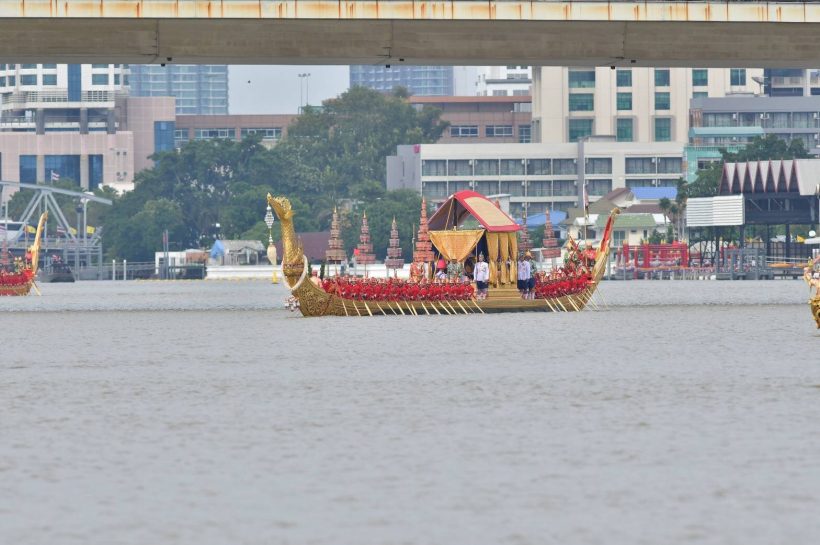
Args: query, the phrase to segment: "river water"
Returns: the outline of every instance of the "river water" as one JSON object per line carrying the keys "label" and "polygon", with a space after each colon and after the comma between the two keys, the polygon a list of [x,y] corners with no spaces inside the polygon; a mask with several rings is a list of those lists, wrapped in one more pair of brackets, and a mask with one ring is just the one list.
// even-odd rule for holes
{"label": "river water", "polygon": [[283,309],[284,288],[261,282],[94,282],[42,285],[43,297],[0,298],[0,545],[230,544],[412,545],[583,544],[815,544],[820,542],[820,337],[808,311],[806,285],[798,281],[740,282],[633,281],[602,284],[604,310],[579,313],[307,319]]}

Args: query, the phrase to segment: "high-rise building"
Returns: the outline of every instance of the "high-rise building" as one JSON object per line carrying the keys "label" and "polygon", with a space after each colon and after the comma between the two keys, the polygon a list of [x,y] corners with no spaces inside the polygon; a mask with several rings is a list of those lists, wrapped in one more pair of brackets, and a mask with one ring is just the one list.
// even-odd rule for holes
{"label": "high-rise building", "polygon": [[158,65],[130,65],[130,95],[143,97],[172,96],[176,99],[177,115],[228,115],[228,65],[177,65],[169,64],[164,66]]}
{"label": "high-rise building", "polygon": [[388,67],[380,65],[350,65],[350,86],[360,86],[384,92],[391,92],[397,87],[405,87],[413,96],[451,96],[454,92],[454,70],[452,66],[394,66]]}
{"label": "high-rise building", "polygon": [[763,69],[688,68],[572,67],[538,67],[533,70],[532,142],[555,143],[576,142],[579,138],[592,135],[611,135],[621,142],[677,142],[682,144],[688,141],[688,124],[690,100],[694,98],[746,95],[751,96],[760,89],[757,82],[763,74]]}
{"label": "high-rise building", "polygon": [[484,66],[478,68],[478,76],[475,85],[476,90],[475,95],[482,96],[527,96],[531,95],[532,75],[532,68],[528,66]]}
{"label": "high-rise building", "polygon": [[127,66],[114,64],[0,64],[0,180],[27,183],[71,180],[83,189],[92,189],[100,185],[109,185],[119,190],[132,189],[134,172],[151,164],[148,156],[156,152],[173,149],[174,128],[173,99],[128,99],[124,88],[127,83]]}

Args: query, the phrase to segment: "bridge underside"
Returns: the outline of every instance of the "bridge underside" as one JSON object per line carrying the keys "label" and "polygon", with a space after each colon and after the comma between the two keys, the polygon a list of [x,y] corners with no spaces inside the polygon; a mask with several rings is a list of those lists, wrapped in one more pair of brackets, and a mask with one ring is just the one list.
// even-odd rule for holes
{"label": "bridge underside", "polygon": [[820,66],[820,27],[819,23],[655,21],[636,22],[626,21],[410,20],[258,19],[34,18],[0,18],[0,62],[84,62],[139,63],[290,64],[571,65],[742,67],[815,67]]}

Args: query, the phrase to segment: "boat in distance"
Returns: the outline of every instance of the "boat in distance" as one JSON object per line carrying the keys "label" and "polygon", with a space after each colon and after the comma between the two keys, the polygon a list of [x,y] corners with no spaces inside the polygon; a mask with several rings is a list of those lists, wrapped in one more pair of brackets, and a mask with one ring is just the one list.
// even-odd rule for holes
{"label": "boat in distance", "polygon": [[809,261],[804,269],[804,280],[809,284],[810,294],[809,304],[812,315],[816,322],[817,328],[820,329],[820,254],[813,259]]}
{"label": "boat in distance", "polygon": [[[268,194],[267,201],[280,221],[283,247],[282,270],[285,283],[302,314],[309,317],[320,316],[429,315],[538,311],[545,312],[570,312],[583,310],[589,304],[605,271],[614,219],[618,212],[617,208],[610,216],[598,249],[578,250],[576,264],[570,267],[562,267],[559,272],[541,276],[536,284],[533,299],[523,299],[515,286],[490,288],[487,298],[475,298],[472,284],[430,282],[425,279],[420,283],[394,280],[352,279],[345,277],[332,277],[324,282],[311,280],[309,263],[294,228],[294,211],[288,198]],[[502,223],[499,214],[512,221],[498,209],[497,222],[476,236],[480,240],[494,234],[491,229]],[[475,212],[484,205],[474,193],[465,201]],[[509,229],[510,250],[514,250],[517,223],[514,229]],[[501,237],[491,237],[489,246],[497,252],[490,252],[491,257],[498,253],[496,243]],[[481,209],[485,216],[495,214],[496,207]],[[505,255],[513,261],[518,254],[514,251]]]}
{"label": "boat in distance", "polygon": [[43,212],[40,217],[36,231],[34,242],[27,250],[24,258],[16,258],[13,263],[7,263],[8,257],[4,250],[3,263],[0,267],[0,296],[21,296],[28,295],[33,287],[37,289],[35,283],[39,260],[39,251],[45,222],[48,216],[48,212]]}

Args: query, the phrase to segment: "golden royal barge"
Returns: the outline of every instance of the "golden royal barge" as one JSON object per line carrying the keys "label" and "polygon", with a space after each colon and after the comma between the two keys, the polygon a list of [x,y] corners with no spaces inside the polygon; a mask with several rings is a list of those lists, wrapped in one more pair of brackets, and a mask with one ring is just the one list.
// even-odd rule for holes
{"label": "golden royal barge", "polygon": [[[489,263],[510,262],[510,269],[489,266],[491,287],[487,299],[472,297],[473,289],[437,290],[433,287],[420,295],[417,289],[409,298],[406,290],[377,289],[369,292],[337,289],[339,283],[347,282],[345,278],[333,278],[329,289],[310,280],[309,264],[294,228],[294,212],[287,198],[268,195],[267,200],[280,221],[283,247],[282,270],[285,281],[303,316],[439,315],[528,311],[575,312],[595,304],[593,296],[605,271],[616,210],[611,214],[597,250],[582,250],[576,246],[578,260],[575,266],[563,267],[548,278],[542,278],[536,286],[534,299],[523,299],[514,284],[516,276],[515,264],[518,257],[517,231],[521,228],[493,203],[478,193],[463,191],[450,197],[430,219],[431,234],[438,253],[448,259],[463,261],[479,245],[487,250]],[[457,229],[468,217],[478,221],[481,229]]]}
{"label": "golden royal barge", "polygon": [[41,240],[44,224],[48,216],[48,212],[44,212],[40,217],[36,231],[34,242],[28,249],[24,259],[19,258],[12,264],[12,268],[8,270],[3,266],[0,270],[0,296],[21,296],[28,295],[33,287],[36,291],[35,279],[38,267]]}
{"label": "golden royal barge", "polygon": [[808,262],[804,270],[804,280],[808,283],[810,291],[810,296],[809,305],[813,316],[816,322],[817,328],[820,329],[820,255]]}

